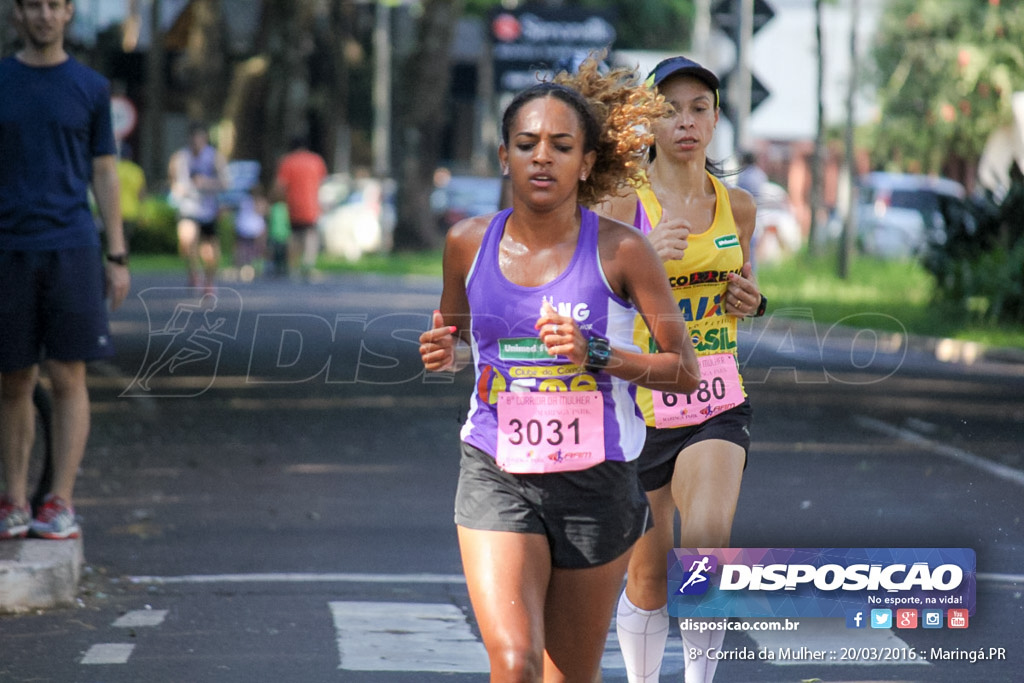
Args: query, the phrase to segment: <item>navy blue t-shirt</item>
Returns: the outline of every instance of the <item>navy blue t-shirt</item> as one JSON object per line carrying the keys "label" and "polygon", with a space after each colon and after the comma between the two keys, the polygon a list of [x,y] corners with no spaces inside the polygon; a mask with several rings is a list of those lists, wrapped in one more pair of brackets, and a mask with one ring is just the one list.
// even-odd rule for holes
{"label": "navy blue t-shirt", "polygon": [[46,67],[27,66],[12,56],[0,61],[0,250],[46,250],[99,245],[98,231],[87,201],[94,157],[116,154],[112,125],[109,82],[101,75],[72,58],[58,65]]}

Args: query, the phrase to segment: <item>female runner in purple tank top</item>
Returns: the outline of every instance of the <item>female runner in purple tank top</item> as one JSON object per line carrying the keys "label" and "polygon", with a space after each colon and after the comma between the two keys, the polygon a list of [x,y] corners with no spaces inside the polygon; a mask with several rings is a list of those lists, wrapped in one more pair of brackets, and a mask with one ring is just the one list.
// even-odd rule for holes
{"label": "female runner in purple tank top", "polygon": [[[432,329],[420,335],[420,353],[427,371],[453,371],[470,348],[477,377],[464,429],[455,519],[470,599],[489,656],[492,681],[595,681],[631,548],[648,526],[648,505],[637,478],[635,462],[643,443],[644,425],[633,399],[636,384],[668,391],[694,391],[699,378],[696,357],[657,253],[634,228],[594,214],[584,207],[636,178],[650,137],[639,129],[664,107],[628,70],[600,75],[594,63],[572,78],[565,74],[519,93],[504,113],[499,160],[512,185],[512,208],[494,215],[470,218],[453,226],[446,239],[441,309],[434,313]],[[632,341],[632,321],[638,311],[652,329],[659,353],[642,353]]]}

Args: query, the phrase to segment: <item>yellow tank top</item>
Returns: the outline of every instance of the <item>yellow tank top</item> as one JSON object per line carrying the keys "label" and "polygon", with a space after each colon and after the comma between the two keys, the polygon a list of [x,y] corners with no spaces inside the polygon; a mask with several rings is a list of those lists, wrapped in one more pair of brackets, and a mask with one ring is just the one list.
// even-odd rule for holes
{"label": "yellow tank top", "polygon": [[[716,204],[713,222],[706,232],[689,235],[687,248],[683,259],[669,261],[664,263],[673,295],[686,321],[698,357],[719,354],[731,354],[738,367],[736,340],[738,319],[724,312],[724,296],[728,283],[728,272],[740,273],[743,265],[743,254],[727,189],[717,178],[708,173],[715,189]],[[638,215],[638,223],[644,218],[654,227],[662,218],[662,209],[649,184],[637,189],[638,201],[645,216]],[[654,412],[651,390],[638,386],[636,398],[648,426],[655,426]],[[653,352],[655,344],[643,319],[638,316],[634,328],[634,340],[644,351]],[[740,386],[746,396],[740,377]]]}

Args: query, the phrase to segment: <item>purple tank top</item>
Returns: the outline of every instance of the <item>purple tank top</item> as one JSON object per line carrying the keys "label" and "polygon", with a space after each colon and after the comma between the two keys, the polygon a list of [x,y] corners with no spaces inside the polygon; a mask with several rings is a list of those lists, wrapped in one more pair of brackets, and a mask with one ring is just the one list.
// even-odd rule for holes
{"label": "purple tank top", "polygon": [[497,402],[500,391],[599,391],[602,397],[606,460],[628,461],[637,458],[645,440],[645,423],[635,404],[635,385],[602,372],[591,373],[561,357],[548,357],[534,327],[546,298],[561,315],[571,315],[585,335],[593,333],[609,338],[612,346],[622,350],[639,351],[632,339],[636,309],[612,290],[601,267],[598,249],[598,215],[582,207],[582,219],[577,245],[571,262],[564,271],[548,283],[533,288],[516,284],[506,278],[499,267],[499,246],[511,208],[496,214],[488,227],[467,279],[466,290],[472,318],[471,329],[476,381],[468,415],[461,432],[462,440],[495,457],[497,445]]}

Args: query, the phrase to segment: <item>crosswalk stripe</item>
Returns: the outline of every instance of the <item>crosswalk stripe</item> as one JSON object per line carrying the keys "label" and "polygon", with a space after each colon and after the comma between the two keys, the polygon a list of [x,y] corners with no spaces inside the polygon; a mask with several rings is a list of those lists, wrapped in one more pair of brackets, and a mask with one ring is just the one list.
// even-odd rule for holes
{"label": "crosswalk stripe", "polygon": [[[486,650],[472,629],[468,615],[453,604],[390,602],[334,601],[327,603],[333,618],[340,669],[354,671],[385,671],[451,673],[488,673],[489,667]],[[817,664],[821,666],[878,665],[881,661],[869,653],[883,651],[899,654],[913,649],[891,629],[848,629],[843,619],[802,619],[798,632],[738,629],[727,639],[722,652],[750,647],[736,643],[736,638],[745,635],[752,639],[756,652],[769,651],[775,656],[757,658],[761,661],[778,666]],[[134,644],[102,643],[91,646],[80,661],[82,665],[126,664],[134,651]],[[153,627],[162,624],[169,610],[131,610],[112,623],[116,627]],[[613,622],[609,631],[601,666],[606,675],[624,675],[625,669]],[[662,674],[674,675],[682,672],[685,659],[676,633],[669,638],[663,661]],[[885,665],[930,665],[924,657],[886,657]],[[817,660],[805,653],[819,653]]]}
{"label": "crosswalk stripe", "polygon": [[340,659],[339,669],[366,671],[406,671],[464,673],[485,673],[490,671],[486,651],[471,630],[464,613],[451,604],[335,601],[328,603],[333,616]]}
{"label": "crosswalk stripe", "polygon": [[152,584],[157,585],[180,584],[236,583],[378,583],[401,584],[415,583],[434,584],[465,584],[465,577],[460,574],[428,574],[332,573],[261,573],[169,576],[130,576],[129,581],[134,584]]}
{"label": "crosswalk stripe", "polygon": [[164,620],[169,610],[134,610],[128,612],[113,622],[113,627],[126,627],[130,628],[139,627],[152,627],[159,626]]}
{"label": "crosswalk stripe", "polygon": [[[365,573],[251,573],[165,576],[139,575],[126,577],[131,584],[147,584],[160,585],[183,584],[236,583],[379,583],[401,584],[406,583],[440,584],[465,584],[465,577],[461,574],[437,574],[429,573],[407,574]],[[1019,583],[1024,582],[1024,574],[988,573],[979,573],[975,576],[979,582],[1002,582]]]}
{"label": "crosswalk stripe", "polygon": [[91,646],[82,659],[81,664],[86,665],[126,664],[134,648],[133,644],[106,643]]}

